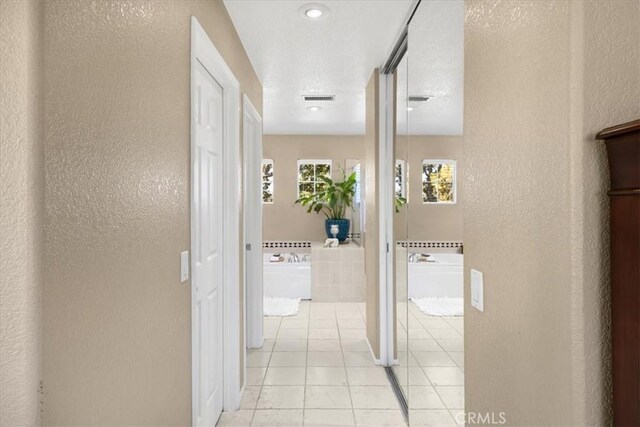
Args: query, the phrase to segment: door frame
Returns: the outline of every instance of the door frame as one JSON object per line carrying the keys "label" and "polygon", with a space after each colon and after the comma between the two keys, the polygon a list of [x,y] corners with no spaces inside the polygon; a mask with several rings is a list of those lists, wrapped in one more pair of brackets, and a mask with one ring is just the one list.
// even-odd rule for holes
{"label": "door frame", "polygon": [[[248,162],[255,157],[260,157],[260,164],[262,164],[262,118],[245,93],[243,99],[243,135],[244,191],[244,233],[245,253],[249,250],[246,245],[250,244],[249,233],[246,225],[255,222],[259,224],[262,231],[262,205],[258,212],[250,211],[248,200],[252,197],[260,197],[260,193],[256,194],[249,191],[249,166]],[[245,281],[245,323],[246,327],[245,342],[245,353],[247,348],[261,348],[264,342],[263,331],[263,283]],[[245,255],[244,272],[245,279],[252,269],[262,269],[262,262],[256,266],[249,262]],[[257,140],[252,139],[247,126],[252,120],[259,129]],[[262,243],[259,247],[251,248],[252,251],[262,251]],[[250,156],[251,151],[258,151],[260,156]],[[262,242],[262,236],[253,236],[254,240]]]}
{"label": "door frame", "polygon": [[395,269],[394,260],[395,246],[393,222],[394,218],[394,167],[395,163],[394,146],[395,131],[394,90],[394,81],[393,74],[381,74],[379,80],[379,147],[380,159],[379,168],[380,172],[378,185],[380,189],[379,204],[380,272],[380,364],[384,366],[392,366],[396,363],[394,352],[396,316],[395,297]]}
{"label": "door frame", "polygon": [[[239,297],[240,279],[240,214],[241,198],[240,193],[241,171],[239,133],[239,82],[196,18],[191,16],[191,24],[190,131],[190,184],[191,254],[194,253],[195,236],[199,231],[194,220],[194,193],[195,127],[196,110],[193,106],[197,96],[195,86],[195,72],[198,62],[205,68],[223,89],[223,201],[223,234],[222,238],[223,287],[223,411],[233,411],[238,409],[241,395],[240,374],[240,301]],[[195,290],[191,280],[192,372],[192,421],[195,421],[196,389],[197,377],[193,334],[195,330],[194,308]],[[191,256],[191,270],[193,271],[193,256]]]}

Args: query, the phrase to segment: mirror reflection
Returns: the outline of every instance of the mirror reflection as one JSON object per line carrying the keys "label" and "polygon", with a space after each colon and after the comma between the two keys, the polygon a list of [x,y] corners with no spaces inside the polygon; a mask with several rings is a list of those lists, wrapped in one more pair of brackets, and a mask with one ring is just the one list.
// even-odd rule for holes
{"label": "mirror reflection", "polygon": [[397,140],[406,142],[404,172],[407,195],[406,214],[406,253],[407,301],[406,317],[408,337],[407,355],[409,418],[411,424],[422,424],[424,410],[439,407],[447,410],[453,417],[464,408],[463,285],[463,205],[458,178],[463,167],[463,37],[464,1],[431,1],[421,3],[408,27],[406,115],[398,115],[398,119],[406,117],[406,124],[398,124],[398,129],[406,130],[406,138]]}
{"label": "mirror reflection", "polygon": [[360,159],[345,159],[345,167],[346,177],[354,174],[356,183],[355,186],[354,194],[351,211],[351,227],[350,236],[351,240],[361,245],[362,225],[362,220],[361,216],[363,211],[362,208],[362,190],[361,181],[363,174],[363,166]]}
{"label": "mirror reflection", "polygon": [[408,296],[407,267],[407,252],[406,245],[408,228],[407,227],[406,193],[407,189],[406,172],[407,158],[407,89],[407,59],[406,54],[393,75],[395,98],[395,128],[393,144],[393,182],[393,211],[394,257],[395,270],[394,284],[396,307],[395,337],[394,372],[402,395],[401,398],[408,399],[408,391],[407,386],[409,378],[408,327]]}

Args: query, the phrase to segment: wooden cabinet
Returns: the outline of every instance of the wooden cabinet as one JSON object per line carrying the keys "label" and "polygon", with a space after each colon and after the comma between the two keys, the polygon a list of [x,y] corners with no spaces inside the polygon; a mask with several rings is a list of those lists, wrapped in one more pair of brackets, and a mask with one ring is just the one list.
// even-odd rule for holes
{"label": "wooden cabinet", "polygon": [[609,162],[611,183],[610,188],[611,283],[612,337],[614,425],[619,426],[640,426],[640,420],[640,119],[632,122],[604,129],[596,137],[605,141]]}

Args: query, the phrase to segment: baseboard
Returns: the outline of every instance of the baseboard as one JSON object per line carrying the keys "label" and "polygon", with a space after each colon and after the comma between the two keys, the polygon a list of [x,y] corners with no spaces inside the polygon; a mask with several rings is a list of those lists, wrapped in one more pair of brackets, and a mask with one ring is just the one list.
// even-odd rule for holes
{"label": "baseboard", "polygon": [[239,392],[238,401],[238,411],[240,408],[240,403],[242,400],[242,398],[246,389],[246,383],[247,385],[246,376],[246,367],[245,370],[245,375],[243,379],[244,380],[240,390]]}
{"label": "baseboard", "polygon": [[370,352],[375,365],[382,365],[381,360],[377,358],[376,357],[368,338],[367,336],[365,339],[366,341]]}

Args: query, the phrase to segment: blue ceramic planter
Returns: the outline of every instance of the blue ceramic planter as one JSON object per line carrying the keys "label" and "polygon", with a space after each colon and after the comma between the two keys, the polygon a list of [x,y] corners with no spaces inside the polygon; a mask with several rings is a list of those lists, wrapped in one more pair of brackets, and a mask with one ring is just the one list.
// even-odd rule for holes
{"label": "blue ceramic planter", "polygon": [[347,239],[350,228],[350,220],[348,219],[333,220],[325,219],[325,228],[328,238],[333,238],[333,235],[330,233],[331,225],[336,224],[339,228],[339,232],[337,237],[340,242],[344,242]]}

